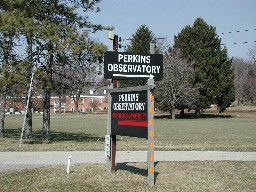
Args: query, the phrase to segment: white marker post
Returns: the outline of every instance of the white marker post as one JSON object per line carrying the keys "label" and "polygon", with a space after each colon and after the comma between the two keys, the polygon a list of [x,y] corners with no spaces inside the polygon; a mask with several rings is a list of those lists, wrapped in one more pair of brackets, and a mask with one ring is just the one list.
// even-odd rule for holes
{"label": "white marker post", "polygon": [[67,173],[68,175],[70,172],[71,160],[71,156],[69,156],[68,160]]}

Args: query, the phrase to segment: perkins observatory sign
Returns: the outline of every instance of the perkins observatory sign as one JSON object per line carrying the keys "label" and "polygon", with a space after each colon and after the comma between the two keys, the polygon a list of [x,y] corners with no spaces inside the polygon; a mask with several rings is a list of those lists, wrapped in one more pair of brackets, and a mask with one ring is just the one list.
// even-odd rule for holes
{"label": "perkins observatory sign", "polygon": [[148,55],[140,54],[135,54],[124,52],[111,52],[109,51],[105,53],[104,60],[104,77],[107,79],[117,79],[115,80],[124,79],[147,79],[151,77],[155,79],[154,80],[158,81],[162,79],[163,77],[163,56],[160,54],[146,54]]}
{"label": "perkins observatory sign", "polygon": [[108,89],[108,125],[105,143],[105,154],[107,158],[107,164],[108,168],[111,172],[115,171],[116,140],[116,135],[135,137],[144,138],[148,138],[148,151],[147,155],[148,165],[148,182],[150,186],[154,186],[154,146],[155,148],[154,139],[154,97],[152,93],[155,86],[154,81],[162,80],[163,76],[163,56],[159,54],[150,54],[146,55],[142,54],[135,54],[124,52],[106,52],[104,58],[104,78],[109,79],[118,80],[122,79],[126,80],[141,79],[147,79],[147,85],[143,86],[119,88],[113,88],[113,84],[110,85]]}
{"label": "perkins observatory sign", "polygon": [[119,135],[126,136],[135,137],[148,138],[148,117],[147,113],[148,109],[147,104],[148,106],[147,99],[147,91],[145,90],[143,91],[137,91],[125,93],[121,92],[111,93],[112,98],[111,109],[111,133],[114,135]]}

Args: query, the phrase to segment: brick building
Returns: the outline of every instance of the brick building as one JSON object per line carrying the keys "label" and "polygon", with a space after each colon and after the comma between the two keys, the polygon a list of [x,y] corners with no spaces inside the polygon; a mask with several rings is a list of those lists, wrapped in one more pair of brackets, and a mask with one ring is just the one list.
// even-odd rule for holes
{"label": "brick building", "polygon": [[[95,91],[95,89],[88,89],[87,91],[83,91],[78,102],[78,111],[82,113],[86,113],[98,111],[106,111],[108,107],[108,101],[107,97],[106,90],[102,89]],[[50,110],[52,113],[59,112],[63,112],[67,113],[69,112],[73,112],[75,108],[74,96],[69,96],[65,95],[60,97],[55,95],[56,96],[52,95],[50,99]],[[11,98],[7,98],[6,103],[6,113],[15,113],[19,114],[20,113],[24,113],[26,109],[26,105],[25,96]],[[42,112],[43,110],[43,95],[39,93],[35,92],[34,92],[32,97],[32,101],[33,111],[37,113]]]}
{"label": "brick building", "polygon": [[[108,103],[107,97],[103,95],[99,96],[100,95],[81,95],[79,100],[78,103],[78,111],[83,113],[87,113],[95,111],[100,111],[107,110],[108,105],[107,101]],[[50,101],[51,111],[52,112],[59,112],[61,109],[61,112],[73,112],[75,109],[75,102],[73,97],[67,96],[61,98],[61,102],[58,101],[60,101],[59,97],[55,97],[53,96]]]}

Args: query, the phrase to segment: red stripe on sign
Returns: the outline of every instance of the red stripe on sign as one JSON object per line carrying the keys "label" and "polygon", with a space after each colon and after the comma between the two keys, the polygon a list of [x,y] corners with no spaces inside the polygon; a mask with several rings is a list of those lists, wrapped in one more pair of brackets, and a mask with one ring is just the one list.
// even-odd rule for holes
{"label": "red stripe on sign", "polygon": [[146,127],[147,129],[148,125],[148,121],[142,121],[128,120],[118,120],[118,125],[129,126],[135,126]]}

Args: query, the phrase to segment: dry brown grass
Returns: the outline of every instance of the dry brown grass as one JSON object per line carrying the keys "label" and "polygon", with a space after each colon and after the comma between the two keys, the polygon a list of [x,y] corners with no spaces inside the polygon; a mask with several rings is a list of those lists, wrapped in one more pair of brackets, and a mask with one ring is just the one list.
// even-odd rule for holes
{"label": "dry brown grass", "polygon": [[98,191],[155,191],[178,191],[203,192],[207,191],[212,192],[221,191],[240,192],[242,191],[251,192],[255,191],[256,181],[256,162],[234,162],[222,161],[220,162],[160,162],[155,164],[156,171],[155,175],[156,181],[154,187],[149,187],[147,183],[147,176],[146,163],[122,163],[117,165],[117,172],[113,174],[106,173],[106,165],[102,164],[98,164],[76,165],[72,166],[72,172],[68,176],[65,172],[66,166],[57,167],[43,168],[0,174],[0,191],[8,192],[19,191],[62,191]]}

